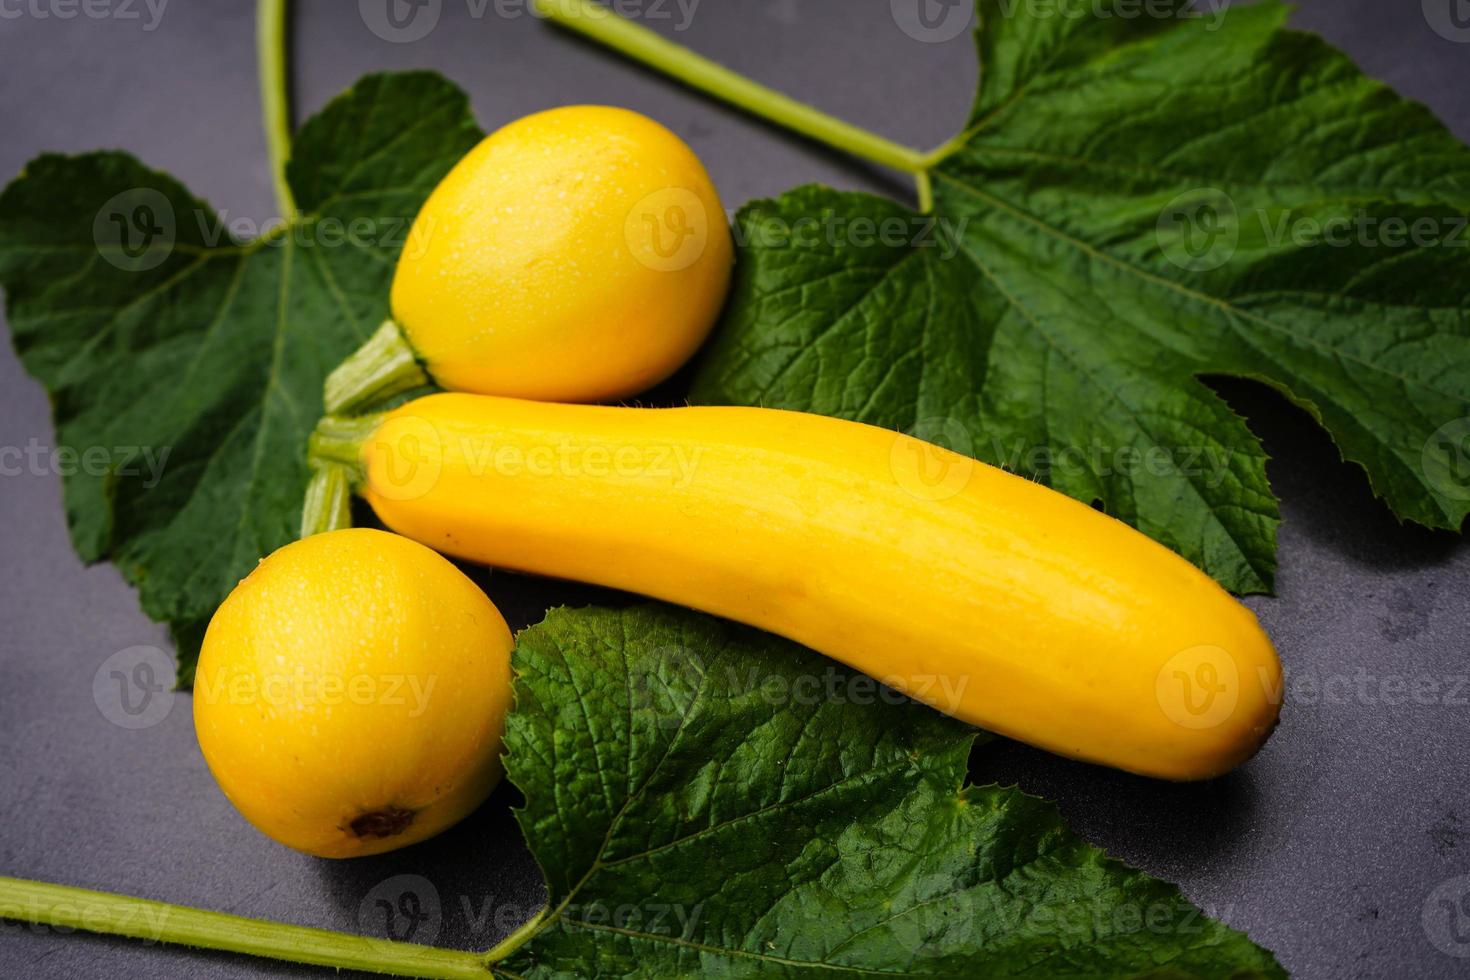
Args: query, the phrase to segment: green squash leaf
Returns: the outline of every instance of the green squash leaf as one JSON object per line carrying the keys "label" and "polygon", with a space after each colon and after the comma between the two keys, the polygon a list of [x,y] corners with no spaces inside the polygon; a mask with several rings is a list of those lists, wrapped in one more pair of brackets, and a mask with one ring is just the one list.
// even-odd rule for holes
{"label": "green squash leaf", "polygon": [[550,906],[532,935],[496,968],[521,976],[1285,976],[1271,955],[1234,930],[1203,916],[1175,887],[1128,868],[1067,832],[1053,807],[1011,788],[962,786],[976,732],[795,644],[699,614],[652,605],[623,610],[556,610],[517,639],[517,705],[507,725],[507,769],[527,801],[517,817],[547,880]]}
{"label": "green squash leaf", "polygon": [[932,220],[876,197],[806,187],[742,210],[739,276],[725,323],[695,382],[694,400],[810,410],[909,431],[1037,479],[1118,516],[1186,556],[1237,593],[1271,589],[1278,513],[1259,442],[1199,377],[1230,374],[1271,384],[1315,416],[1398,516],[1435,528],[1460,528],[1470,503],[1453,434],[1470,413],[1470,153],[1427,110],[1362,75],[1345,57],[1316,37],[1283,29],[1287,7],[1274,1],[1189,17],[1189,2],[1151,4],[1178,16],[1129,16],[1109,2],[1067,0],[1038,14],[1033,5],[982,0],[977,38],[982,80],[968,127],[935,157]]}
{"label": "green squash leaf", "polygon": [[26,367],[51,393],[59,445],[96,454],[94,466],[79,466],[65,480],[65,506],[74,544],[84,560],[111,560],[140,591],[144,611],[175,626],[182,678],[189,678],[204,620],[258,559],[295,537],[307,474],[303,446],[321,413],[322,378],[384,319],[393,268],[413,217],[438,180],[481,136],[461,91],[433,73],[369,76],[303,125],[296,139],[288,173],[302,216],[250,242],[234,242],[214,211],[174,180],[121,153],[38,157],[0,196],[0,272],[14,344]]}

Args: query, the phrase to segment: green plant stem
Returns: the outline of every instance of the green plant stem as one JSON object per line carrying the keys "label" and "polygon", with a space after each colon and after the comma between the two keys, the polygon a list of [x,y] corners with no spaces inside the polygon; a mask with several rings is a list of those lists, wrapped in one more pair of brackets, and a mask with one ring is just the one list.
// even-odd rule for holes
{"label": "green plant stem", "polygon": [[539,933],[543,927],[543,922],[548,912],[548,907],[543,906],[540,911],[485,954],[485,960],[490,963],[498,963]]}
{"label": "green plant stem", "polygon": [[304,964],[434,980],[484,980],[492,974],[485,955],[284,924],[78,888],[0,877],[0,917],[62,929],[71,929],[250,955]]}
{"label": "green plant stem", "polygon": [[362,478],[361,450],[364,442],[377,430],[383,419],[382,413],[348,417],[327,415],[322,418],[308,441],[308,456],[314,468],[330,463],[338,465],[346,469],[350,481],[355,483]]}
{"label": "green plant stem", "polygon": [[304,538],[320,533],[351,527],[351,499],[354,486],[362,479],[363,469],[360,456],[362,445],[380,425],[382,418],[380,414],[347,417],[328,414],[321,419],[308,441],[307,453],[312,475],[304,497],[299,537]]}
{"label": "green plant stem", "polygon": [[396,395],[431,383],[427,374],[419,364],[399,325],[391,318],[384,321],[367,341],[327,376],[323,392],[324,407],[329,414],[347,414]]}
{"label": "green plant stem", "polygon": [[306,493],[299,536],[304,538],[317,534],[351,527],[352,470],[335,462],[322,462],[313,465],[313,474]]}
{"label": "green plant stem", "polygon": [[929,172],[925,170],[915,174],[915,181],[919,211],[924,214],[930,214],[933,209],[933,193],[932,180]]}
{"label": "green plant stem", "polygon": [[534,0],[538,13],[559,25],[582,34],[697,89],[817,141],[867,160],[915,174],[925,169],[925,154],[843,121],[753,81],[668,40],[590,0]]}
{"label": "green plant stem", "polygon": [[297,217],[297,210],[289,183],[286,177],[285,165],[290,153],[291,127],[286,48],[286,30],[287,0],[257,0],[257,58],[263,122],[276,198],[282,219],[288,222]]}

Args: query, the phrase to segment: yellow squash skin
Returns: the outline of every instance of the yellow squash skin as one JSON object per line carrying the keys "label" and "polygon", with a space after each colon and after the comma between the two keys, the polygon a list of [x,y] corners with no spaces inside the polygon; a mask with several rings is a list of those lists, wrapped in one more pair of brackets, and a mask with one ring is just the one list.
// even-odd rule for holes
{"label": "yellow squash skin", "polygon": [[444,393],[416,400],[389,414],[362,446],[363,494],[387,526],[447,553],[497,566],[617,587],[742,621],[799,641],[965,721],[1055,752],[1151,776],[1185,781],[1222,774],[1254,754],[1276,722],[1281,675],[1277,655],[1253,614],[1187,561],[1117,520],[1049,489],[915,439],[869,426],[801,413],[738,407],[647,409],[549,404]]}
{"label": "yellow squash skin", "polygon": [[595,401],[638,393],[670,375],[699,347],[719,313],[731,274],[733,248],[721,202],[703,166],[688,146],[663,126],[631,110],[598,106],[570,106],[526,116],[488,136],[447,175],[420,211],[399,261],[390,297],[394,318],[436,382],[452,390],[561,401]]}
{"label": "yellow squash skin", "polygon": [[378,530],[351,529],[319,534],[283,547],[262,561],[229,595],[209,624],[196,674],[194,716],[201,751],[225,795],[250,822],[270,838],[302,852],[328,858],[356,857],[394,850],[440,833],[468,814],[486,798],[503,774],[499,756],[504,719],[511,705],[510,632],[491,600],[446,559],[415,542]]}

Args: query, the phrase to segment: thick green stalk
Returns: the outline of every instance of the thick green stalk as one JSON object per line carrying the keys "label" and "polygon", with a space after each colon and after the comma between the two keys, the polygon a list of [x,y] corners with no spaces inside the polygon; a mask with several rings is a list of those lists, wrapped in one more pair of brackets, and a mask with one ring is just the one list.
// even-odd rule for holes
{"label": "thick green stalk", "polygon": [[286,50],[287,0],[257,0],[257,58],[263,122],[276,198],[282,219],[289,222],[298,215],[292,192],[286,177],[285,166],[290,153],[291,129]]}
{"label": "thick green stalk", "polygon": [[668,40],[591,0],[535,0],[536,12],[559,25],[582,34],[629,57],[704,92],[814,140],[876,163],[916,174],[926,169],[923,153],[843,121],[753,81]]}
{"label": "thick green stalk", "polygon": [[342,416],[329,414],[322,417],[307,444],[307,455],[312,474],[304,499],[299,536],[305,538],[315,534],[352,527],[351,500],[353,488],[362,478],[361,447],[381,423],[382,415]]}
{"label": "thick green stalk", "polygon": [[549,908],[543,907],[540,911],[485,954],[486,961],[493,964],[501,961],[538,934],[545,926],[544,922]]}
{"label": "thick green stalk", "polygon": [[312,462],[313,474],[305,496],[299,537],[304,538],[317,534],[351,527],[352,470],[340,464],[327,462]]}
{"label": "thick green stalk", "polygon": [[284,924],[78,888],[0,877],[0,917],[60,929],[71,929],[335,968],[430,980],[485,980],[492,975],[485,955]]}
{"label": "thick green stalk", "polygon": [[397,395],[431,383],[430,378],[420,365],[402,330],[394,320],[389,317],[367,341],[328,375],[324,385],[323,398],[325,411],[330,414],[349,414]]}
{"label": "thick green stalk", "polygon": [[362,478],[361,450],[363,443],[375,433],[385,416],[381,413],[356,416],[337,416],[329,414],[320,419],[315,430],[308,441],[308,457],[313,467],[331,464],[343,467],[347,472],[351,481],[356,482]]}

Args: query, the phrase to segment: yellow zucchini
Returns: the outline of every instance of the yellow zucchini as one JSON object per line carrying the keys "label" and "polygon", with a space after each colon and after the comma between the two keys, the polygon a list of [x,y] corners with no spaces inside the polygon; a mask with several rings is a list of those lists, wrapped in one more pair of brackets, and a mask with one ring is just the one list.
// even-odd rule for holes
{"label": "yellow zucchini", "polygon": [[1221,774],[1253,755],[1276,723],[1281,672],[1276,652],[1252,613],[1191,564],[1141,533],[1071,498],[972,459],[888,430],[809,414],[735,406],[648,409],[543,403],[464,394],[437,394],[352,426],[328,419],[314,441],[317,456],[350,461],[359,469],[359,490],[388,527],[448,554],[495,566],[616,587],[741,621],[801,642],[962,720],[1057,753],[1156,777],[1187,781]]}

